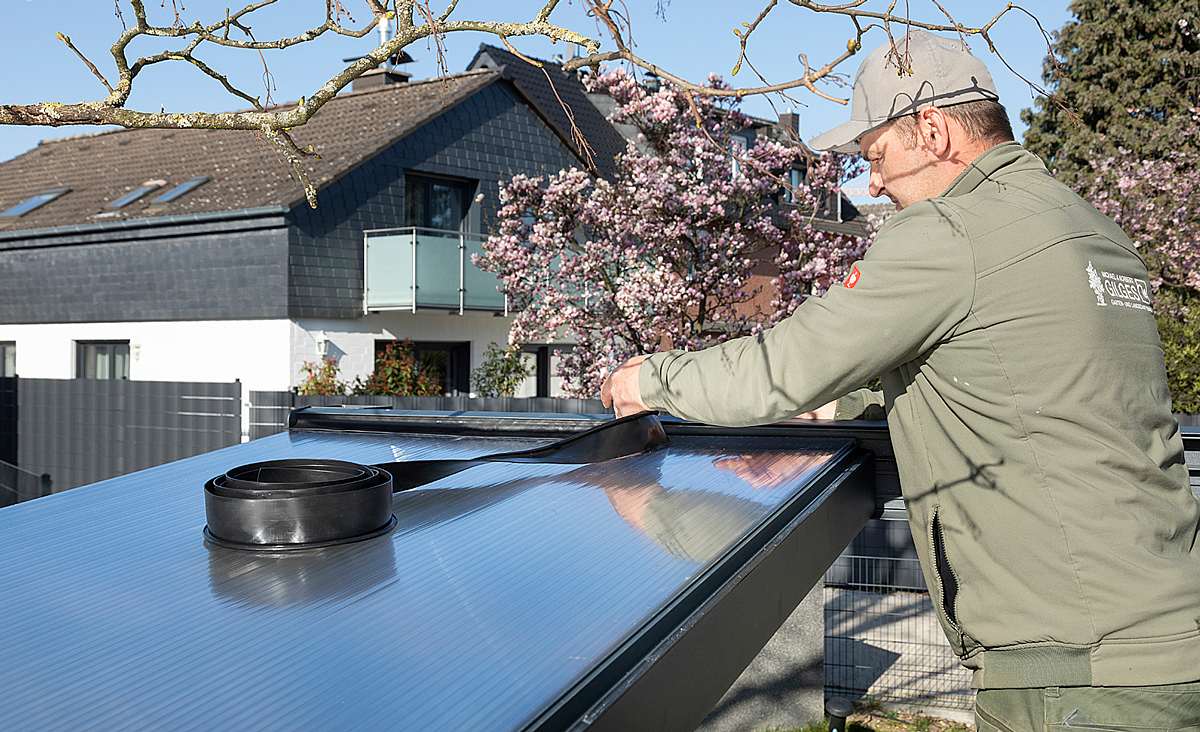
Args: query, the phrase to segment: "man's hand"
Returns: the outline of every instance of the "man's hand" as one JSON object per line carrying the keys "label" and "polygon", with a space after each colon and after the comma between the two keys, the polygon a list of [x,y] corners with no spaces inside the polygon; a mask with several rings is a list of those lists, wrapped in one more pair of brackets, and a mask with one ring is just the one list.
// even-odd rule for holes
{"label": "man's hand", "polygon": [[823,420],[834,420],[837,408],[837,400],[834,400],[814,410],[798,414],[790,419],[794,421]]}
{"label": "man's hand", "polygon": [[616,416],[621,417],[645,411],[649,408],[641,401],[638,375],[640,365],[648,356],[637,356],[630,359],[606,377],[601,387],[601,401],[606,408],[613,408]]}

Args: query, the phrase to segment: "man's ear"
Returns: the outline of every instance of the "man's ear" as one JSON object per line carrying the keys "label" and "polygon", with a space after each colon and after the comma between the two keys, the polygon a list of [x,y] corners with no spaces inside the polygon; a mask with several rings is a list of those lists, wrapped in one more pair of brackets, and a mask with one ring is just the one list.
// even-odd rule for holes
{"label": "man's ear", "polygon": [[924,147],[936,157],[941,158],[947,156],[950,146],[949,131],[949,121],[943,111],[935,107],[928,107],[917,112],[917,132]]}

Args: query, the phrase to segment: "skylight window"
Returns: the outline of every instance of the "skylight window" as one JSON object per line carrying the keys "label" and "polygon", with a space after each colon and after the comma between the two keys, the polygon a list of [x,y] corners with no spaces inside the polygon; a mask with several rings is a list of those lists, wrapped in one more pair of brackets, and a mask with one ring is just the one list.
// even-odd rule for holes
{"label": "skylight window", "polygon": [[147,194],[156,190],[165,185],[165,181],[159,180],[148,181],[108,204],[108,208],[113,209],[119,209],[129,205],[138,200]]}
{"label": "skylight window", "polygon": [[209,176],[197,176],[177,185],[168,191],[154,199],[154,203],[163,204],[171,202],[179,198],[197,188],[210,180]]}
{"label": "skylight window", "polygon": [[63,187],[46,191],[26,199],[12,207],[0,213],[0,218],[14,218],[19,217],[36,209],[52,201],[70,191],[70,188]]}

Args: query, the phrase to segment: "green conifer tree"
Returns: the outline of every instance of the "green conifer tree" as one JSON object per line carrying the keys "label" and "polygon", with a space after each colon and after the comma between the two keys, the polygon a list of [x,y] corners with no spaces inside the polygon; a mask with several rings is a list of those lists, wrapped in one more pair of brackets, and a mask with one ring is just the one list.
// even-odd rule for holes
{"label": "green conifer tree", "polygon": [[[1152,138],[1148,131],[1157,126],[1187,125],[1192,107],[1200,106],[1200,0],[1073,0],[1069,6],[1075,18],[1059,31],[1053,47],[1060,62],[1059,69],[1047,57],[1043,77],[1054,98],[1037,98],[1034,109],[1021,112],[1026,125],[1025,146],[1042,157],[1063,182],[1076,187],[1090,172],[1089,161],[1098,155],[1109,156],[1122,147],[1154,159],[1170,150],[1149,149]],[[1177,137],[1159,135],[1155,141]],[[1077,122],[1063,107],[1078,115]]]}

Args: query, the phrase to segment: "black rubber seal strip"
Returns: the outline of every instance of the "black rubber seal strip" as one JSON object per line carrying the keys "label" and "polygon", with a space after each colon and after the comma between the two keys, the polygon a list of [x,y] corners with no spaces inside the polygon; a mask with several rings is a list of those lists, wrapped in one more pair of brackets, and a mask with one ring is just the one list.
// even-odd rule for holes
{"label": "black rubber seal strip", "polygon": [[313,542],[294,544],[255,544],[251,545],[227,541],[214,535],[206,525],[203,531],[204,538],[213,545],[229,549],[248,550],[267,553],[286,552],[319,549],[363,541],[381,536],[392,531],[398,523],[397,517],[393,514],[385,525],[373,531],[363,534],[346,538],[321,542]]}
{"label": "black rubber seal strip", "polygon": [[466,459],[406,461],[367,465],[335,460],[297,459],[267,461],[238,466],[205,482],[204,490],[207,523],[203,536],[213,544],[227,548],[273,551],[319,548],[367,539],[387,533],[397,523],[392,511],[392,493],[424,485],[475,466],[494,462],[580,464],[600,462],[656,449],[667,444],[667,436],[655,412],[645,412],[605,423],[550,444],[527,450],[507,452]]}

